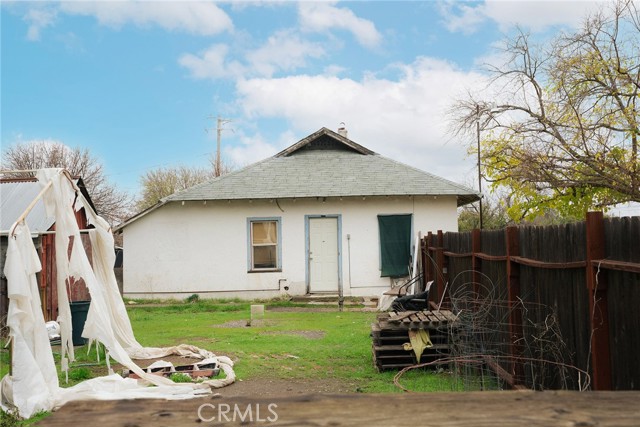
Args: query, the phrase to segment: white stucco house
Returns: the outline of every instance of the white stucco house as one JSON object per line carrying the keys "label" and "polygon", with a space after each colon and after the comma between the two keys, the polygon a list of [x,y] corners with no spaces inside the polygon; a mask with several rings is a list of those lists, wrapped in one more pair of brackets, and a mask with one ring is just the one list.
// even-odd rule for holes
{"label": "white stucco house", "polygon": [[363,296],[378,295],[390,287],[394,278],[406,275],[417,232],[430,230],[457,231],[457,207],[478,200],[477,192],[428,173],[381,156],[347,138],[343,129],[336,132],[323,128],[272,157],[172,195],[121,224],[116,230],[123,233],[124,249],[124,296],[134,298],[184,298],[192,294],[214,298],[238,297],[247,299],[270,298],[283,294],[336,293],[342,288],[345,296]]}

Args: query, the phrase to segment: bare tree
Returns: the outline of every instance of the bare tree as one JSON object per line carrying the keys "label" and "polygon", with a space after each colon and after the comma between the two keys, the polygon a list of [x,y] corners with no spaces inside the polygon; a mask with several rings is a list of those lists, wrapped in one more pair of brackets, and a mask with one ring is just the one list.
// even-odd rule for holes
{"label": "bare tree", "polygon": [[160,168],[149,171],[140,178],[140,182],[142,187],[142,193],[136,204],[136,208],[141,211],[154,205],[162,199],[171,195],[176,192],[218,177],[234,170],[234,166],[222,158],[218,162],[216,155],[212,155],[209,160],[211,167],[207,168],[188,167],[183,165],[175,167]]}
{"label": "bare tree", "polygon": [[[131,197],[126,192],[120,191],[108,181],[104,173],[103,166],[86,148],[71,148],[59,142],[37,141],[38,142],[20,143],[9,147],[2,153],[2,170],[34,170],[44,168],[66,168],[72,175],[81,177],[94,204],[99,214],[112,224],[119,223],[131,214]],[[3,175],[9,177],[18,177],[33,176],[33,173],[9,173]]]}
{"label": "bare tree", "polygon": [[639,104],[640,80],[640,17],[632,0],[620,0],[609,10],[601,10],[586,19],[580,31],[573,34],[560,34],[547,46],[535,46],[528,35],[521,32],[506,44],[505,51],[509,59],[503,67],[491,67],[492,78],[483,96],[471,95],[457,102],[451,113],[457,133],[475,133],[479,122],[483,130],[481,154],[483,174],[494,188],[503,187],[510,189],[512,205],[509,215],[516,220],[542,215],[551,208],[564,216],[580,217],[588,210],[630,201],[640,201],[640,163],[638,155],[638,141],[640,134]]}
{"label": "bare tree", "polygon": [[212,154],[209,159],[212,170],[213,177],[218,177],[229,173],[236,169],[236,166],[224,158],[224,156],[220,156],[220,160],[218,161],[217,154]]}
{"label": "bare tree", "polygon": [[206,181],[215,178],[215,170],[206,168],[191,168],[184,166],[167,168],[161,168],[149,171],[139,179],[142,186],[142,193],[140,198],[136,203],[137,209],[141,211],[154,205],[164,198],[176,192]]}

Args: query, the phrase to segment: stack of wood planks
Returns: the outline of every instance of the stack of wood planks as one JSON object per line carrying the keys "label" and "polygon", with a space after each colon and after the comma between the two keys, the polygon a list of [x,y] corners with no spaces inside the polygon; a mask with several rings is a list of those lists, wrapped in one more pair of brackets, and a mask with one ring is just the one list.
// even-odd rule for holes
{"label": "stack of wood planks", "polygon": [[[372,348],[374,365],[380,371],[385,370],[400,369],[420,363],[430,362],[444,357],[448,357],[450,353],[449,338],[449,329],[455,320],[455,316],[448,310],[426,311],[387,312],[379,314],[375,323],[372,324]],[[420,330],[420,328],[427,331],[433,346],[425,349],[418,361],[412,349],[405,349],[405,344],[410,342],[409,330]]]}

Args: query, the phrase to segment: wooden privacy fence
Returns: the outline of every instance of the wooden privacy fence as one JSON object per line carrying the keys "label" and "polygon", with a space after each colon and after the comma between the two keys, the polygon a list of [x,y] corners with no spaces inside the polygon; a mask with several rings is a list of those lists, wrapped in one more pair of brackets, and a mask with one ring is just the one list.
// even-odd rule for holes
{"label": "wooden privacy fence", "polygon": [[[564,349],[574,366],[591,373],[591,387],[597,390],[640,389],[640,252],[640,217],[606,218],[599,212],[589,212],[585,221],[571,224],[548,226],[514,226],[499,230],[478,230],[456,233],[429,232],[422,241],[422,261],[426,281],[434,280],[431,300],[451,309],[451,297],[462,286],[477,295],[491,293],[495,299],[506,301],[505,322],[502,332],[508,347],[507,353],[515,359],[522,356],[523,302],[547,306],[554,311],[562,336]],[[522,378],[523,364],[507,366],[514,378]]]}

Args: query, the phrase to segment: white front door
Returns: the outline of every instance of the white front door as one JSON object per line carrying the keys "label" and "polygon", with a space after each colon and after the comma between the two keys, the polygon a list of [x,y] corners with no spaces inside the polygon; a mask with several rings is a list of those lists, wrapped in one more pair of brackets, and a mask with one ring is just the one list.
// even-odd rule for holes
{"label": "white front door", "polygon": [[338,292],[338,219],[334,217],[324,217],[320,218],[309,218],[309,290],[311,293],[320,292]]}

